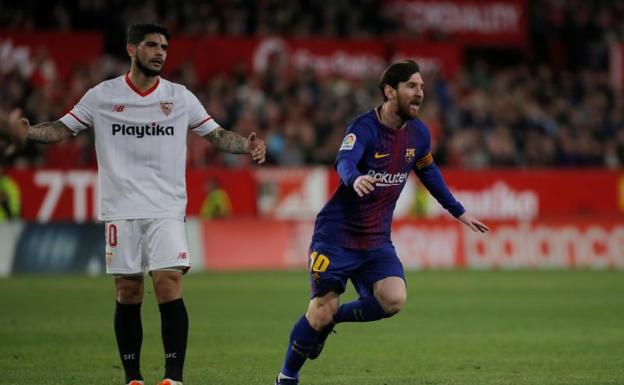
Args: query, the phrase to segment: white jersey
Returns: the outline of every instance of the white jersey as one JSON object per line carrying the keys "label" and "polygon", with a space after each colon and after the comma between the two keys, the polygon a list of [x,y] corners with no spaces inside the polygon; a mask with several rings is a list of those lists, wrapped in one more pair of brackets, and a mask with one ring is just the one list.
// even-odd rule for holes
{"label": "white jersey", "polygon": [[98,170],[98,211],[100,220],[163,218],[184,218],[187,202],[185,175],[187,147],[187,132],[189,128],[202,137],[219,126],[208,114],[196,97],[182,85],[159,78],[155,86],[142,93],[126,75],[101,83],[88,91],[74,108],[60,120],[75,133],[94,127]]}

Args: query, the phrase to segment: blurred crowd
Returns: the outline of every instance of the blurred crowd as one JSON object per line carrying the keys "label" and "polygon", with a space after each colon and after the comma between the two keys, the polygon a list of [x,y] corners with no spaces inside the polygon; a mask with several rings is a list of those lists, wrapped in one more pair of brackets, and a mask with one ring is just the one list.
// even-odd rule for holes
{"label": "blurred crowd", "polygon": [[[589,166],[624,167],[624,97],[610,86],[606,69],[607,43],[622,36],[623,24],[615,21],[624,14],[624,6],[616,2],[545,1],[531,3],[530,34],[535,54],[520,64],[499,66],[484,58],[470,61],[453,79],[447,79],[439,74],[426,74],[425,102],[420,118],[431,128],[436,162],[441,165],[471,168],[494,167]],[[377,83],[380,74],[357,80],[320,76],[310,71],[277,74],[270,68],[263,73],[249,75],[238,69],[214,76],[206,83],[199,82],[192,64],[187,63],[169,79],[184,84],[191,89],[220,124],[245,136],[255,131],[268,142],[268,163],[287,166],[333,163],[346,126],[352,118],[382,102]],[[128,2],[92,0],[80,1],[20,2],[21,6],[11,18],[0,16],[0,28],[42,28],[82,30],[107,27],[97,23],[123,26],[140,15],[167,25],[174,33],[243,35],[276,33],[297,35],[368,37],[400,32],[379,13],[380,1],[291,1],[284,5],[277,1],[215,1],[211,2],[175,1]],[[114,55],[105,55],[98,62],[76,69],[67,85],[51,74],[49,59],[42,51],[29,72],[17,67],[0,72],[0,111],[21,105],[26,116],[34,122],[56,120],[72,107],[88,88],[106,79],[127,72],[127,62]],[[92,131],[64,143],[45,147],[32,143],[12,160],[14,164],[56,167],[89,167],[95,164]],[[218,164],[235,167],[250,164],[246,158],[219,153],[206,140],[189,134],[189,167],[197,167]],[[7,1],[4,9],[12,10],[13,2]],[[110,10],[113,5],[119,6],[116,12]]]}
{"label": "blurred crowd", "polygon": [[[605,72],[591,71],[552,73],[545,65],[531,71],[526,65],[490,71],[486,63],[477,62],[450,81],[434,74],[426,78],[425,103],[420,117],[432,131],[436,161],[443,165],[474,168],[496,166],[603,166],[616,167],[624,165],[624,104],[622,94],[612,92]],[[268,142],[269,163],[281,165],[331,164],[349,120],[381,102],[376,76],[357,81],[349,81],[335,77],[318,77],[310,71],[301,71],[285,76],[271,72],[250,76],[241,73],[223,74],[215,77],[205,84],[198,84],[191,65],[187,65],[170,79],[188,85],[214,118],[223,126],[245,135],[255,131]],[[24,78],[17,71],[1,75],[0,103],[3,109],[18,105],[23,106],[25,115],[35,122],[56,120],[75,103],[90,86],[115,74],[124,74],[127,64],[116,59],[104,58],[99,62],[75,72],[67,88],[54,79],[40,87],[34,79]],[[94,164],[93,139],[90,131],[66,142],[46,147],[32,144],[15,160],[19,164],[46,165],[52,167],[88,166]],[[197,167],[220,163],[230,166],[239,166],[246,158],[225,155],[214,150],[210,143],[195,135],[189,135],[189,166]]]}
{"label": "blurred crowd", "polygon": [[[0,29],[35,29],[86,30],[123,32],[125,26],[139,20],[151,20],[167,26],[175,34],[270,35],[275,34],[302,37],[333,36],[355,38],[406,35],[412,38],[418,38],[402,24],[396,22],[383,5],[384,0],[289,0],[216,0],[208,1],[186,0],[151,0],[135,1],[113,0],[49,0],[44,2],[35,0],[3,0],[0,5],[4,8],[0,14]],[[530,29],[535,43],[548,45],[554,39],[560,39],[566,44],[575,44],[577,50],[584,50],[583,42],[624,37],[624,26],[621,22],[624,12],[624,3],[619,1],[577,0],[526,0],[528,5]],[[426,35],[427,39],[446,39],[442,30]]]}
{"label": "blurred crowd", "polygon": [[0,26],[5,28],[20,29],[46,28],[66,30],[103,30],[126,25],[138,19],[152,20],[167,26],[175,34],[216,34],[233,35],[286,34],[290,36],[339,36],[343,37],[374,36],[389,30],[394,25],[382,16],[380,0],[339,0],[335,1],[309,0],[280,1],[276,0],[215,0],[211,1],[173,0],[126,1],[120,0],[52,0],[44,2],[33,0],[10,1],[6,0],[6,10],[0,18]]}

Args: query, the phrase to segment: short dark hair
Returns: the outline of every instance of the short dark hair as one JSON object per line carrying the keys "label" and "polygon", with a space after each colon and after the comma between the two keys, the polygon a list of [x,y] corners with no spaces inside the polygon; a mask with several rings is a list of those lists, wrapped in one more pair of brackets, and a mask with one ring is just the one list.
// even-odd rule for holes
{"label": "short dark hair", "polygon": [[164,36],[169,40],[170,38],[170,34],[167,28],[161,25],[146,23],[141,24],[136,24],[129,27],[127,31],[127,43],[137,45],[142,42],[147,34],[155,33],[160,34]]}
{"label": "short dark hair", "polygon": [[420,71],[418,63],[413,60],[402,60],[404,61],[397,62],[390,65],[385,69],[379,81],[379,85],[384,101],[388,100],[384,91],[385,85],[390,85],[392,88],[397,89],[399,83],[407,81],[414,73],[419,73]]}

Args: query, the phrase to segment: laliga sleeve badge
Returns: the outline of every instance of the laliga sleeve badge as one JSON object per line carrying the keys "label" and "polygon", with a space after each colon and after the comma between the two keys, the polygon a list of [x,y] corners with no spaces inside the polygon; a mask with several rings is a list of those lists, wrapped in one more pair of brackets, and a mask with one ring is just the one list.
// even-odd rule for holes
{"label": "laliga sleeve badge", "polygon": [[355,134],[353,133],[349,133],[344,139],[339,150],[339,151],[348,150],[352,150],[356,142],[357,138]]}

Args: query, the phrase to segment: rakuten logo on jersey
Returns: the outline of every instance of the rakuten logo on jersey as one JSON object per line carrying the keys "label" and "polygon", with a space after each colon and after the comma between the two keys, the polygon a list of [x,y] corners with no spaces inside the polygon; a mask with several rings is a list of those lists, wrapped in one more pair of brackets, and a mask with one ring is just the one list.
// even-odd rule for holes
{"label": "rakuten logo on jersey", "polygon": [[162,126],[153,122],[153,123],[147,125],[133,126],[127,126],[123,124],[112,124],[112,135],[135,136],[138,138],[142,138],[145,136],[174,136],[174,126]]}
{"label": "rakuten logo on jersey", "polygon": [[367,175],[372,176],[375,180],[377,186],[394,186],[403,184],[407,180],[408,174],[407,172],[397,173],[392,174],[387,172],[378,172],[374,170],[369,170]]}

